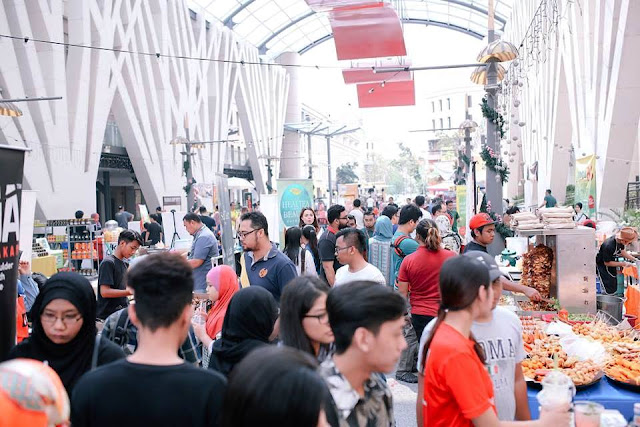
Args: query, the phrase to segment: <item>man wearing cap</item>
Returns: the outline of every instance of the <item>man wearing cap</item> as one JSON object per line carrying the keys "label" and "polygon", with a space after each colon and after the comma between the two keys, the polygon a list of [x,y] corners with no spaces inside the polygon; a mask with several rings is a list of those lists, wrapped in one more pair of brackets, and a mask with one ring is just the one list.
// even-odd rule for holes
{"label": "man wearing cap", "polygon": [[604,287],[607,294],[615,293],[617,289],[617,267],[623,268],[633,264],[626,262],[617,261],[618,256],[637,263],[637,259],[631,256],[625,249],[625,247],[635,241],[638,237],[638,233],[636,229],[632,227],[622,227],[616,235],[610,237],[603,242],[596,257],[597,272],[601,283]]}
{"label": "man wearing cap", "polygon": [[[494,298],[492,305],[493,311],[485,318],[481,318],[474,321],[471,330],[475,339],[483,349],[486,356],[486,365],[493,383],[495,399],[495,407],[500,421],[531,420],[528,402],[526,383],[522,372],[521,363],[525,356],[522,337],[522,325],[517,315],[506,308],[496,306],[502,293],[502,275],[494,258],[488,254],[478,251],[472,251],[463,255],[476,259],[487,267],[492,285]],[[419,347],[418,364],[422,361],[422,350],[435,323],[435,319],[427,325],[422,334]],[[417,371],[422,372],[420,365]],[[419,396],[418,401],[422,401]]]}
{"label": "man wearing cap", "polygon": [[481,251],[487,253],[487,248],[494,240],[496,229],[495,224],[497,223],[486,213],[480,213],[473,216],[470,221],[469,225],[472,235],[473,241],[466,245],[464,252],[475,251]]}
{"label": "man wearing cap", "polygon": [[[473,216],[470,221],[469,227],[472,233],[473,241],[466,245],[464,254],[474,251],[488,253],[487,248],[494,240],[496,229],[495,224],[497,223],[486,213],[480,213]],[[537,301],[542,299],[541,295],[536,289],[520,284],[515,283],[506,279],[502,279],[502,284],[506,290],[524,293],[530,300]]]}

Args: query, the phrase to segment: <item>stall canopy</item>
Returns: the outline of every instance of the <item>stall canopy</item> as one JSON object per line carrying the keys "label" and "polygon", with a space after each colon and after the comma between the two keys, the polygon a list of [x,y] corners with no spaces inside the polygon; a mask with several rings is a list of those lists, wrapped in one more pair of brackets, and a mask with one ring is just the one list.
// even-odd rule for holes
{"label": "stall canopy", "polygon": [[255,185],[251,183],[251,182],[241,178],[235,177],[233,177],[228,179],[228,188],[233,189],[251,189],[255,188]]}

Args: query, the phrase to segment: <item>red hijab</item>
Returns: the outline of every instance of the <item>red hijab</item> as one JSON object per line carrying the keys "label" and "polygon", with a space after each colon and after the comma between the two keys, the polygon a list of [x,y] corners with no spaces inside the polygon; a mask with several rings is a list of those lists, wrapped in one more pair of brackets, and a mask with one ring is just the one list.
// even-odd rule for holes
{"label": "red hijab", "polygon": [[211,284],[219,293],[218,299],[209,313],[206,320],[206,331],[210,338],[215,339],[216,335],[221,331],[226,311],[233,295],[239,290],[238,279],[235,270],[227,265],[221,265],[211,269],[207,275],[207,282]]}

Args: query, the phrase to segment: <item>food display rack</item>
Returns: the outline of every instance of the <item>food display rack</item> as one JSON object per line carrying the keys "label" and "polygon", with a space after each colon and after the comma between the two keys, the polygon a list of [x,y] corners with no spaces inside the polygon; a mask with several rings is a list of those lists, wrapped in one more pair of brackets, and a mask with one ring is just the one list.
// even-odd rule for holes
{"label": "food display rack", "polygon": [[573,313],[588,313],[595,314],[597,309],[596,302],[596,289],[595,278],[596,266],[595,230],[588,227],[579,226],[574,229],[563,229],[517,230],[518,235],[522,237],[534,238],[536,245],[543,244],[551,248],[554,254],[551,275],[550,296],[558,299],[562,307]]}

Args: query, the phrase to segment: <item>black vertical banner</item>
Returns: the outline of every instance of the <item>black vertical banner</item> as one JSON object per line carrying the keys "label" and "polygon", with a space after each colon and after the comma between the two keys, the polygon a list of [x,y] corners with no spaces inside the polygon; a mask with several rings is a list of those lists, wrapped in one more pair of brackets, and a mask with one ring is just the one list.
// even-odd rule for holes
{"label": "black vertical banner", "polygon": [[235,256],[234,252],[235,248],[235,241],[233,237],[233,228],[236,224],[232,224],[230,213],[230,202],[228,190],[228,179],[227,175],[221,174],[215,174],[215,183],[218,193],[218,201],[221,224],[222,225],[221,229],[222,235],[221,237],[223,249],[223,260],[224,264],[228,265],[235,269]]}
{"label": "black vertical banner", "polygon": [[[9,350],[14,346],[16,337],[16,308],[20,234],[20,212],[24,159],[24,150],[0,145],[0,360],[4,360]],[[30,241],[23,244],[31,244]]]}

